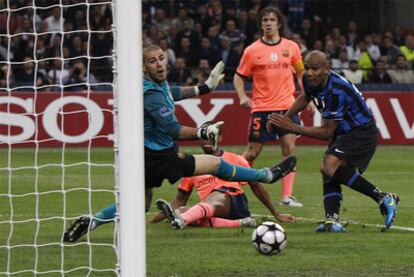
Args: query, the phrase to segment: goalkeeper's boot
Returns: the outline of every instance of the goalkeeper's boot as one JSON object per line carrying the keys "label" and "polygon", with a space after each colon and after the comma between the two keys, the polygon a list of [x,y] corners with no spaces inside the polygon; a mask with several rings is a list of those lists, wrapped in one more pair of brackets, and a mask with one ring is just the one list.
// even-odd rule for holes
{"label": "goalkeeper's boot", "polygon": [[185,227],[186,225],[183,218],[182,218],[181,214],[178,209],[176,210],[172,209],[171,205],[166,201],[162,199],[158,199],[156,202],[157,208],[167,217],[171,224],[174,229],[181,229]]}
{"label": "goalkeeper's boot", "polygon": [[327,219],[327,220],[319,222],[316,228],[316,232],[334,232],[338,233],[341,232],[345,232],[345,229],[343,225],[334,219]]}
{"label": "goalkeeper's boot", "polygon": [[87,233],[90,229],[91,221],[90,217],[86,216],[81,216],[83,217],[78,218],[67,230],[64,234],[63,241],[66,242],[74,242]]}
{"label": "goalkeeper's boot", "polygon": [[397,211],[396,211],[398,203],[399,203],[400,199],[398,195],[394,193],[386,193],[383,200],[382,201],[379,206],[380,208],[381,214],[384,216],[385,220],[384,224],[386,229],[390,228],[395,218]]}
{"label": "goalkeeper's boot", "polygon": [[283,161],[276,165],[270,168],[270,172],[271,171],[273,176],[271,182],[275,182],[285,176],[291,172],[295,170],[296,167],[297,157],[292,155],[285,158]]}

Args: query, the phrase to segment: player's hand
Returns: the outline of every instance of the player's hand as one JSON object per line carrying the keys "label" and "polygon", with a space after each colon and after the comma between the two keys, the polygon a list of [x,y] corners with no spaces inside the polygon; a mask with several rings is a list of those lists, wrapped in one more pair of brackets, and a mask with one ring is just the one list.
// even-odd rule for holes
{"label": "player's hand", "polygon": [[242,96],[244,97],[240,97],[240,106],[248,108],[250,108],[252,105],[251,99],[247,96]]}
{"label": "player's hand", "polygon": [[225,76],[223,72],[224,70],[225,65],[223,61],[219,61],[211,72],[208,78],[205,82],[205,83],[208,87],[210,91],[214,91],[217,87],[220,82],[224,77]]}
{"label": "player's hand", "polygon": [[276,217],[277,220],[281,222],[296,222],[296,218],[290,214],[278,214]]}
{"label": "player's hand", "polygon": [[295,125],[289,117],[275,113],[271,113],[268,117],[268,122],[277,126],[283,129],[291,131],[295,131]]}
{"label": "player's hand", "polygon": [[218,145],[219,137],[221,132],[221,128],[225,122],[221,121],[220,121],[215,123],[211,122],[207,122],[200,126],[199,130],[199,134],[198,136],[199,138],[204,140],[208,140],[214,151],[217,149]]}

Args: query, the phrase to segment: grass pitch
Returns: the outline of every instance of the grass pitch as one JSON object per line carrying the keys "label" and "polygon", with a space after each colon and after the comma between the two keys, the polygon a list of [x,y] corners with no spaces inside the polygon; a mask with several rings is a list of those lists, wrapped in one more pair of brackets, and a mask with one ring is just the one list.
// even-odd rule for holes
{"label": "grass pitch", "polygon": [[[385,191],[397,192],[401,198],[395,225],[409,229],[392,229],[383,234],[375,225],[384,223],[378,208],[372,200],[348,188],[343,186],[344,200],[341,212],[341,219],[351,221],[345,234],[316,234],[314,230],[317,221],[323,219],[322,189],[319,165],[325,147],[298,146],[297,150],[298,164],[294,194],[304,204],[304,208],[289,208],[277,206],[280,212],[291,213],[300,218],[297,223],[282,224],[287,233],[288,245],[281,254],[269,257],[258,254],[250,244],[251,228],[216,229],[191,227],[183,230],[172,230],[167,222],[147,226],[147,276],[414,276],[414,148],[410,146],[380,146],[364,176]],[[75,244],[60,244],[63,230],[70,224],[62,216],[73,218],[90,212],[89,202],[94,213],[114,201],[113,185],[114,181],[113,156],[112,149],[93,149],[89,156],[84,149],[67,149],[63,152],[59,149],[42,149],[37,153],[28,149],[14,149],[10,156],[7,150],[0,150],[0,276],[7,276],[6,272],[19,273],[11,276],[33,276],[36,272],[45,273],[40,276],[72,276],[116,276],[116,251],[113,246],[115,230],[114,223],[106,224],[95,230]],[[273,165],[280,155],[278,146],[266,146],[255,166],[259,167]],[[250,209],[253,214],[264,215],[270,214],[246,186]],[[154,200],[158,198],[173,199],[177,188],[166,183],[160,188],[155,190]],[[280,192],[280,183],[265,185],[276,203]],[[227,150],[241,153],[245,147],[223,147]],[[199,148],[185,147],[188,152],[199,153]],[[190,206],[198,201],[195,193],[190,199]],[[61,168],[62,159],[69,166]],[[156,212],[154,202],[150,212]],[[45,163],[56,165],[44,167]],[[16,170],[8,170],[8,165]]]}

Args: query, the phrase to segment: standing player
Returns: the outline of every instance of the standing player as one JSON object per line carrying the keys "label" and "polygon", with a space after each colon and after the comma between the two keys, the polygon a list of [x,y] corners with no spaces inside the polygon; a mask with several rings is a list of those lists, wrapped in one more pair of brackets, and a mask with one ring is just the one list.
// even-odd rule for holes
{"label": "standing player", "polygon": [[[239,97],[241,106],[251,108],[251,116],[249,126],[248,146],[243,155],[252,165],[262,150],[264,142],[279,140],[283,158],[287,157],[293,153],[295,146],[296,134],[276,127],[271,131],[266,130],[267,117],[272,112],[283,114],[288,110],[295,100],[294,95],[295,89],[294,70],[301,81],[303,65],[300,49],[296,43],[280,36],[283,29],[283,16],[279,10],[273,7],[266,7],[259,13],[258,24],[262,34],[261,38],[246,48],[234,77],[234,85]],[[292,196],[295,172],[291,172],[290,174],[282,178],[282,189],[279,204],[296,207],[304,206]],[[246,95],[245,86],[245,79],[249,76],[253,78],[252,100]],[[299,124],[299,119],[296,115],[291,119]]]}
{"label": "standing player", "polygon": [[[175,198],[169,203],[164,200],[157,200],[157,205],[161,212],[148,221],[151,223],[155,223],[167,217],[175,229],[182,228],[189,224],[207,227],[256,227],[256,221],[250,217],[247,198],[241,187],[247,184],[244,182],[233,182],[225,181],[211,175],[202,175],[200,176],[188,177],[183,179],[178,187],[178,191]],[[291,222],[296,221],[294,217],[288,214],[282,214],[278,213],[263,185],[257,182],[250,182],[249,184],[254,194],[268,209],[276,219],[282,222]],[[220,157],[230,163],[246,167],[250,167],[247,161],[242,157],[236,154],[224,151],[218,148],[215,151],[209,143],[204,141],[201,146],[205,154],[209,154]],[[186,205],[193,189],[194,187],[200,199],[200,202],[186,211],[182,213],[177,209]]]}
{"label": "standing player", "polygon": [[[379,206],[381,212],[385,218],[385,229],[389,228],[393,223],[396,213],[396,207],[400,199],[395,193],[385,193],[360,175],[364,172],[373,156],[377,145],[377,129],[374,119],[358,89],[350,82],[336,73],[330,70],[329,62],[325,54],[319,51],[312,51],[305,58],[305,74],[303,80],[305,90],[299,97],[285,115],[272,113],[269,117],[269,126],[273,124],[285,129],[313,138],[331,141],[325,153],[321,166],[321,172],[323,176],[323,195],[326,220],[317,226],[316,231],[321,232],[325,231],[340,232],[345,230],[339,222],[339,215],[342,198],[341,183],[373,199]],[[289,118],[304,109],[312,101],[322,114],[323,121],[321,127],[306,127],[296,124]]]}

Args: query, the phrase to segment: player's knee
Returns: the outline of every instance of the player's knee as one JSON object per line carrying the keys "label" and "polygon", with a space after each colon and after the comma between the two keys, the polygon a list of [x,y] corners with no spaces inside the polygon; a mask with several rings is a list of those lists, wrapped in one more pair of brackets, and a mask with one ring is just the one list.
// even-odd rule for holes
{"label": "player's knee", "polygon": [[326,164],[322,164],[320,170],[320,171],[324,178],[331,179],[333,176],[336,170],[336,168],[330,167],[330,166]]}
{"label": "player's knee", "polygon": [[258,156],[260,152],[261,151],[259,151],[255,149],[248,149],[243,155],[244,158],[248,161],[254,161]]}

